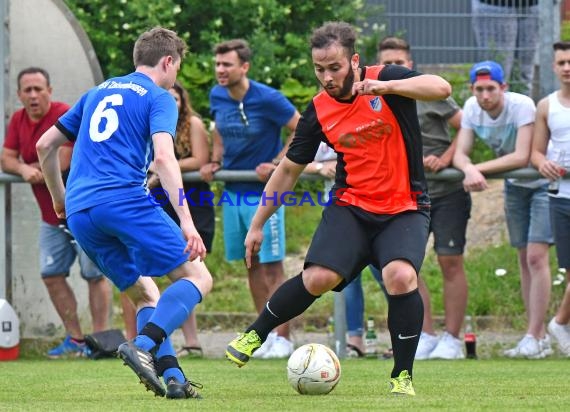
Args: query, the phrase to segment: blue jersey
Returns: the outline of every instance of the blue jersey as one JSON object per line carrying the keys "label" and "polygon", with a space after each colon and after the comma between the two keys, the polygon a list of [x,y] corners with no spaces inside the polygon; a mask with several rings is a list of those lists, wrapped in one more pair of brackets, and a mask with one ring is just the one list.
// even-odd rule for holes
{"label": "blue jersey", "polygon": [[[210,109],[223,142],[224,149],[223,160],[224,169],[231,170],[254,170],[260,163],[272,161],[282,149],[281,130],[293,116],[296,109],[279,91],[250,79],[250,86],[243,100],[243,115],[240,109],[240,103],[232,98],[229,94],[227,88],[217,85],[210,91]],[[265,183],[226,182],[226,188],[235,192],[255,191],[262,192]]]}
{"label": "blue jersey", "polygon": [[109,79],[86,93],[80,99],[67,113],[60,118],[57,127],[71,140],[76,140],[73,153],[70,173],[66,188],[66,215],[111,201],[146,196],[146,174],[153,155],[152,135],[159,132],[167,132],[174,138],[177,124],[178,112],[175,101],[168,91],[158,86],[147,76],[137,71],[126,76]]}

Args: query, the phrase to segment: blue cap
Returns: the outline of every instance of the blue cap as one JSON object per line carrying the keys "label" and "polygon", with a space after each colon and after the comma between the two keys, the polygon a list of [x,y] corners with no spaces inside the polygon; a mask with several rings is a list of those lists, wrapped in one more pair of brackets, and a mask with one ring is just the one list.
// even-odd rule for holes
{"label": "blue cap", "polygon": [[504,84],[504,72],[500,64],[494,61],[482,61],[474,64],[470,71],[470,81],[473,85],[477,80],[482,79],[486,79],[495,81],[500,84]]}

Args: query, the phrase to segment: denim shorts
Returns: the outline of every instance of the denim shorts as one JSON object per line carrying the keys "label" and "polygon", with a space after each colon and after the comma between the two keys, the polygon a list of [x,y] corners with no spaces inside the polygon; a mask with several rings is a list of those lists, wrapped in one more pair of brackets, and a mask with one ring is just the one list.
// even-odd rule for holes
{"label": "denim shorts", "polygon": [[454,256],[463,254],[466,242],[466,231],[472,204],[470,194],[462,189],[441,197],[431,199],[431,209],[430,213],[431,219],[430,226],[430,230],[434,235],[434,248],[437,255],[444,256]]}
{"label": "denim shorts", "polygon": [[[245,249],[244,242],[248,230],[259,203],[264,200],[258,195],[248,191],[244,194],[225,190],[225,195],[228,201],[223,203],[223,229],[225,252],[225,256],[228,261],[237,260],[245,259]],[[263,228],[263,234],[264,238],[258,255],[260,263],[266,263],[282,261],[285,256],[285,206],[281,206],[267,221]]]}
{"label": "denim shorts", "polygon": [[504,192],[505,196],[505,211],[507,227],[511,245],[517,248],[524,248],[529,243],[542,243],[553,244],[553,237],[551,227],[549,207],[549,201],[547,191],[547,184],[534,189],[515,185],[505,180]]}
{"label": "denim shorts", "polygon": [[69,276],[70,269],[77,256],[80,267],[80,275],[86,280],[96,280],[101,279],[104,275],[95,264],[75,242],[72,242],[73,238],[57,226],[51,225],[42,221],[40,226],[39,237],[40,261],[40,271],[42,278],[62,275]]}
{"label": "denim shorts", "polygon": [[558,262],[559,267],[570,270],[570,199],[554,197],[550,197],[550,214],[554,237]]}

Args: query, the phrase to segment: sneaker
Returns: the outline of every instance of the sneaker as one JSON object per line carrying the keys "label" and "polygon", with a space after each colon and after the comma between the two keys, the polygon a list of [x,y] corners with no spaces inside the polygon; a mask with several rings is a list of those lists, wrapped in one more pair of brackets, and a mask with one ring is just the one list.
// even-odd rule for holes
{"label": "sneaker", "polygon": [[418,345],[415,356],[415,360],[424,360],[429,358],[430,353],[434,350],[438,343],[438,337],[425,332],[421,332],[421,333]]}
{"label": "sneaker", "polygon": [[124,362],[128,366],[133,370],[147,389],[153,391],[156,396],[165,396],[165,390],[157,374],[153,355],[149,352],[137,347],[131,340],[120,345],[117,350],[118,355]]}
{"label": "sneaker", "polygon": [[412,380],[407,370],[403,370],[398,377],[390,379],[390,393],[397,395],[406,395],[415,396],[415,392],[413,387]]}
{"label": "sneaker", "polygon": [[186,398],[202,399],[202,397],[194,388],[202,389],[204,385],[186,380],[184,383],[179,383],[176,379],[170,378],[167,383],[166,394],[166,399],[188,399]]}
{"label": "sneaker", "polygon": [[277,336],[274,341],[270,349],[263,357],[265,359],[271,359],[284,358],[288,357],[292,354],[294,350],[294,346],[292,342],[285,338],[281,336]]}
{"label": "sneaker", "polygon": [[539,340],[539,344],[543,353],[545,357],[553,354],[553,350],[552,348],[550,335],[546,334],[544,338]]}
{"label": "sneaker", "polygon": [[445,359],[447,360],[462,359],[466,358],[463,352],[463,342],[459,339],[447,332],[444,332],[438,342],[436,346],[429,355],[428,359]]}
{"label": "sneaker", "polygon": [[251,330],[250,332],[240,334],[228,344],[225,353],[226,358],[240,367],[245,365],[256,350],[260,348],[262,342],[255,330]]}
{"label": "sneaker", "polygon": [[274,341],[277,336],[277,332],[271,332],[268,336],[265,342],[262,344],[260,348],[256,350],[252,357],[258,359],[262,359],[269,352]]}
{"label": "sneaker", "polygon": [[554,338],[557,341],[560,352],[566,356],[570,357],[570,326],[558,324],[554,318],[548,323],[548,331]]}
{"label": "sneaker", "polygon": [[72,339],[70,335],[67,335],[61,344],[53,348],[47,352],[47,356],[51,359],[58,359],[64,357],[80,357],[85,356],[88,349],[85,343],[78,343]]}
{"label": "sneaker", "polygon": [[503,351],[505,356],[511,358],[516,358],[539,359],[546,357],[541,347],[540,343],[538,339],[531,335],[525,335],[518,343],[514,348]]}

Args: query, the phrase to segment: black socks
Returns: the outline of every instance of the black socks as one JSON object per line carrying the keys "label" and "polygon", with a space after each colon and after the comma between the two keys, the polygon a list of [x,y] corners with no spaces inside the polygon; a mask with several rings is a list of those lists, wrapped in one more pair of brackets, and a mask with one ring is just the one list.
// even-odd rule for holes
{"label": "black socks", "polygon": [[422,329],[424,309],[422,300],[417,288],[413,291],[405,294],[397,295],[388,295],[388,328],[390,333],[394,356],[394,368],[391,375],[392,378],[397,377],[402,370],[407,370],[411,377],[415,354]]}
{"label": "black socks", "polygon": [[263,342],[266,340],[268,334],[276,327],[303,313],[319,296],[314,296],[309,293],[303,284],[302,275],[300,274],[283,283],[274,293],[266,304],[264,309],[260,314],[256,320],[245,332],[255,330]]}

